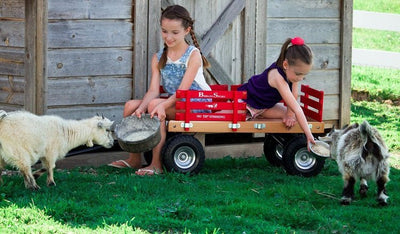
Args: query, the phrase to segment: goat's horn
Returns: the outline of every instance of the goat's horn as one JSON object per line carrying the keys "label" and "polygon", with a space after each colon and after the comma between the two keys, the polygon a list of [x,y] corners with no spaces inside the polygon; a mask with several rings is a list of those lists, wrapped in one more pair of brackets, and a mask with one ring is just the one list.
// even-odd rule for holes
{"label": "goat's horn", "polygon": [[102,119],[105,119],[104,115],[102,113]]}

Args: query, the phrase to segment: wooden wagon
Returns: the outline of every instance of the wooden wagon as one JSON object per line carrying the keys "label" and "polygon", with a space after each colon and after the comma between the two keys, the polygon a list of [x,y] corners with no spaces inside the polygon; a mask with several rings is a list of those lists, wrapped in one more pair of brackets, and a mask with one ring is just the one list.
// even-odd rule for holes
{"label": "wooden wagon", "polygon": [[[167,170],[185,173],[198,172],[202,167],[205,159],[204,146],[194,134],[233,133],[261,133],[266,134],[264,142],[264,153],[267,160],[275,166],[283,165],[288,174],[306,176],[316,176],[322,169],[326,160],[315,155],[307,150],[307,142],[298,123],[289,130],[280,119],[264,119],[246,120],[246,103],[242,101],[247,97],[246,91],[237,91],[237,85],[230,86],[226,85],[213,85],[211,91],[200,91],[178,90],[175,95],[182,100],[176,103],[176,119],[168,121],[168,129],[169,135],[162,152],[164,164]],[[322,122],[324,92],[312,88],[307,85],[301,85],[300,104],[307,118],[309,128],[313,134],[324,134],[324,122]]]}

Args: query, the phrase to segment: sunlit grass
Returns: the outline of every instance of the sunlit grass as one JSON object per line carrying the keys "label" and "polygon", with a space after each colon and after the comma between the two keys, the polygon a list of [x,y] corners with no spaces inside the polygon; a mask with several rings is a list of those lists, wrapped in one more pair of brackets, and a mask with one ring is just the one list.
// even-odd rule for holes
{"label": "sunlit grass", "polygon": [[[247,158],[235,159],[228,157],[222,159],[206,160],[205,168],[196,176],[172,173],[168,173],[159,176],[142,178],[135,175],[131,169],[117,169],[104,166],[99,168],[80,168],[56,171],[55,176],[57,187],[45,187],[45,178],[40,178],[38,184],[43,186],[41,190],[33,192],[24,189],[23,181],[20,176],[3,176],[4,184],[0,187],[2,196],[0,200],[0,232],[5,233],[133,233],[137,232],[162,233],[385,233],[400,229],[400,224],[395,218],[400,211],[396,201],[400,199],[398,183],[390,182],[388,188],[391,204],[386,208],[380,208],[375,200],[376,185],[371,183],[370,191],[367,198],[361,200],[357,194],[354,203],[349,207],[344,207],[339,204],[342,187],[342,180],[335,161],[328,159],[322,172],[317,177],[307,178],[287,175],[283,169],[269,165],[265,158]],[[399,181],[400,173],[396,168],[391,171],[391,181]]]}
{"label": "sunlit grass", "polygon": [[387,51],[396,52],[400,52],[400,43],[399,45],[400,37],[400,32],[387,31],[381,30],[364,29],[358,28],[353,28],[353,48],[367,49],[371,49]]}
{"label": "sunlit grass", "polygon": [[356,10],[360,10],[371,11],[387,13],[393,13],[400,14],[400,1],[396,0],[354,0],[353,3],[353,8]]}
{"label": "sunlit grass", "polygon": [[392,69],[371,67],[361,66],[352,66],[352,75],[351,86],[352,90],[365,91],[369,92],[370,97],[370,101],[375,99],[379,100],[396,99],[400,99],[400,69]]}

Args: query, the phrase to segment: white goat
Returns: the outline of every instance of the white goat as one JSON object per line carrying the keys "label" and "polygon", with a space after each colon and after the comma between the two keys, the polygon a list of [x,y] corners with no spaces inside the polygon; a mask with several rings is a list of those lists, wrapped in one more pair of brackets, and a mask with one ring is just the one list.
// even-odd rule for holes
{"label": "white goat", "polygon": [[377,199],[380,205],[387,205],[388,198],[386,191],[386,185],[389,180],[389,175],[390,167],[388,162],[389,154],[383,139],[376,128],[372,127],[366,120],[361,125],[354,124],[340,130],[332,130],[327,136],[318,138],[321,140],[331,144],[331,157],[336,160],[339,170],[342,174],[344,182],[344,188],[342,193],[341,204],[346,205],[350,204],[354,196],[354,187],[356,180],[360,180],[360,187],[359,192],[361,197],[365,197],[368,190],[367,180],[374,180],[377,184]]}
{"label": "white goat", "polygon": [[[31,189],[41,189],[34,180],[47,171],[48,171],[47,182],[48,186],[55,185],[53,175],[53,171],[56,161],[63,158],[71,149],[86,144],[89,148],[96,144],[109,148],[113,146],[114,141],[110,129],[113,122],[106,118],[98,116],[82,120],[66,120],[59,117],[50,115],[38,116],[25,111],[18,111],[7,113],[0,109],[0,175],[6,164],[11,165],[19,169],[24,178],[25,187]],[[35,171],[32,175],[31,166],[39,160],[41,160],[43,168]]]}

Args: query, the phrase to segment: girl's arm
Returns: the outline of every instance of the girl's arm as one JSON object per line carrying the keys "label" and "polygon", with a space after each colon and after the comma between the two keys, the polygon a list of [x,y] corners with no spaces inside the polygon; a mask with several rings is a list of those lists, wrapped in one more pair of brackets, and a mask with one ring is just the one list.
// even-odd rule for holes
{"label": "girl's arm", "polygon": [[[287,111],[283,119],[283,121],[286,125],[288,127],[292,127],[297,123],[294,111],[288,106],[287,107]],[[298,94],[298,82],[294,82],[296,83],[292,83],[292,94],[295,99],[296,100],[297,100]]]}
{"label": "girl's arm", "polygon": [[301,107],[295,98],[290,90],[289,86],[284,79],[276,70],[272,70],[269,75],[269,79],[268,81],[272,87],[276,88],[279,92],[289,108],[294,112],[301,128],[302,128],[307,138],[307,147],[309,147],[309,143],[312,142],[311,143],[315,144],[314,138],[308,126],[308,123],[303,111]]}
{"label": "girl's arm", "polygon": [[150,101],[158,97],[160,93],[159,94],[160,80],[160,73],[158,67],[158,60],[156,54],[154,54],[151,63],[151,69],[152,73],[151,77],[150,86],[148,90],[144,96],[142,101],[140,105],[136,110],[134,113],[136,116],[140,117],[141,114],[146,112],[147,110],[148,105]]}

